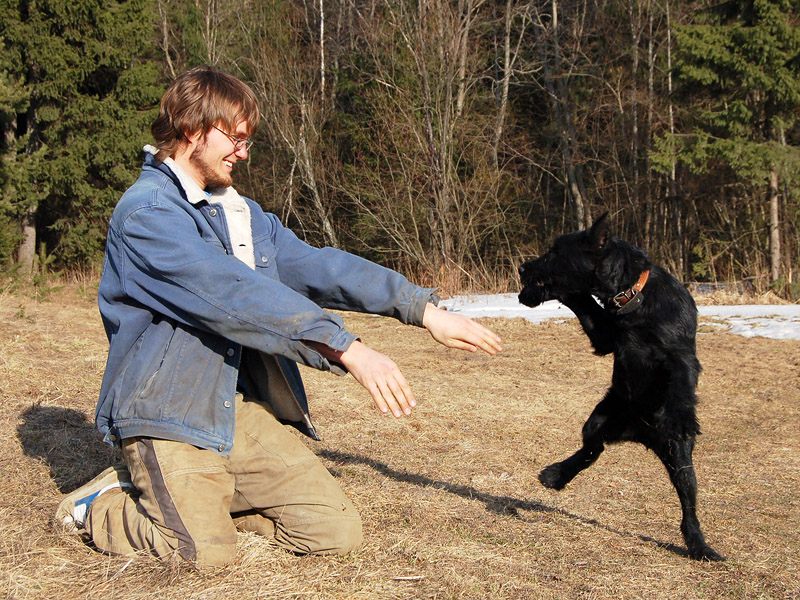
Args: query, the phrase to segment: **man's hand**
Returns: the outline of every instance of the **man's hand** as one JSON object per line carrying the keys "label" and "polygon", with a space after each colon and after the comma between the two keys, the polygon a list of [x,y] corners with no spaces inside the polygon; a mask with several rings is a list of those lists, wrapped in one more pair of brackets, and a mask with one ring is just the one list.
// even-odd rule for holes
{"label": "man's hand", "polygon": [[465,316],[439,309],[429,302],[425,309],[423,317],[423,325],[430,333],[435,340],[448,347],[466,350],[472,352],[482,349],[489,354],[493,355],[502,350],[500,337],[488,329]]}
{"label": "man's hand", "polygon": [[[399,367],[388,357],[355,340],[346,351],[336,351],[318,342],[305,342],[322,354],[326,359],[340,362],[350,373],[371,395],[377,407],[384,413],[391,412],[396,417],[411,414],[412,408],[416,406],[416,399]],[[423,326],[427,329],[435,340],[448,347],[476,352],[479,348],[492,355],[502,350],[499,337],[488,329],[464,316],[442,310],[429,303],[426,307],[423,318]]]}
{"label": "man's hand", "polygon": [[314,342],[306,342],[330,360],[334,360],[345,366],[350,373],[371,395],[377,407],[384,413],[390,412],[396,417],[411,414],[412,409],[416,404],[416,400],[404,376],[397,365],[385,355],[370,348],[356,339],[345,352],[335,351],[324,345]]}

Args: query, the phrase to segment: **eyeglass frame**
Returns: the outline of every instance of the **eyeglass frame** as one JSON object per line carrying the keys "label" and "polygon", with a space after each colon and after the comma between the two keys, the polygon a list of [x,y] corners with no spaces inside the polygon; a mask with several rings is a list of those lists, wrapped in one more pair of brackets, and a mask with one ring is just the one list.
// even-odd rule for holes
{"label": "eyeglass frame", "polygon": [[239,152],[243,147],[248,153],[254,142],[255,141],[247,138],[239,138],[235,137],[221,129],[215,125],[212,125],[213,128],[222,133],[234,144],[234,152]]}

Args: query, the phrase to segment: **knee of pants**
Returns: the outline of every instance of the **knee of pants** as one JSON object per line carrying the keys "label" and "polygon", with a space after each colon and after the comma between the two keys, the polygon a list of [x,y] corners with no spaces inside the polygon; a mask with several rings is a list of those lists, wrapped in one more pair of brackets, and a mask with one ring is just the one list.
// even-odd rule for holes
{"label": "knee of pants", "polygon": [[209,567],[224,567],[230,565],[235,560],[236,554],[236,544],[200,542],[196,544],[193,550],[192,556],[186,556],[181,551],[181,555],[195,564],[198,568]]}
{"label": "knee of pants", "polygon": [[333,517],[329,516],[310,520],[300,523],[296,523],[290,526],[284,523],[276,523],[275,540],[279,546],[299,554],[336,554],[343,555],[353,551],[360,547],[363,541],[362,523],[359,514],[352,514]]}
{"label": "knee of pants", "polygon": [[335,532],[331,540],[331,547],[326,550],[321,550],[318,552],[325,552],[333,554],[346,554],[356,550],[360,547],[363,541],[363,533],[362,522],[359,516],[353,518],[341,519],[335,524]]}

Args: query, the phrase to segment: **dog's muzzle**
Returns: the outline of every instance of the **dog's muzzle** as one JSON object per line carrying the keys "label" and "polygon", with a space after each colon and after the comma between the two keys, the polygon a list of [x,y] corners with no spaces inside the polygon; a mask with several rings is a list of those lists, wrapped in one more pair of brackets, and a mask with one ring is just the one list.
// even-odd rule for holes
{"label": "dog's muzzle", "polygon": [[519,266],[518,270],[523,288],[518,296],[519,302],[526,306],[535,307],[552,298],[549,285],[537,276],[537,271],[535,261],[529,261]]}

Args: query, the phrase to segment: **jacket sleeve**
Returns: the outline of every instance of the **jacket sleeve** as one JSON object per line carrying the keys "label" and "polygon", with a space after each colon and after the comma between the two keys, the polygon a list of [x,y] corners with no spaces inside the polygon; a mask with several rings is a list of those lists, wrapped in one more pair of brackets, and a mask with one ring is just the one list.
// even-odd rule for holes
{"label": "jacket sleeve", "polygon": [[292,231],[279,224],[275,215],[266,215],[276,221],[275,234],[275,244],[278,248],[277,263],[280,280],[293,290],[325,308],[376,314],[395,318],[403,323],[421,326],[425,307],[428,302],[439,304],[433,288],[422,288],[411,283],[402,275],[363,258],[330,247],[315,248],[298,239]]}
{"label": "jacket sleeve", "polygon": [[330,363],[302,341],[317,341],[337,350],[346,350],[356,337],[345,329],[339,316],[327,312],[309,298],[279,281],[258,274],[232,255],[227,254],[219,240],[203,238],[194,219],[184,210],[168,203],[152,203],[128,213],[115,232],[114,220],[111,227],[109,260],[119,263],[106,268],[117,268],[127,296],[154,311],[188,325],[212,332],[244,346],[285,357],[318,369],[331,370]]}

